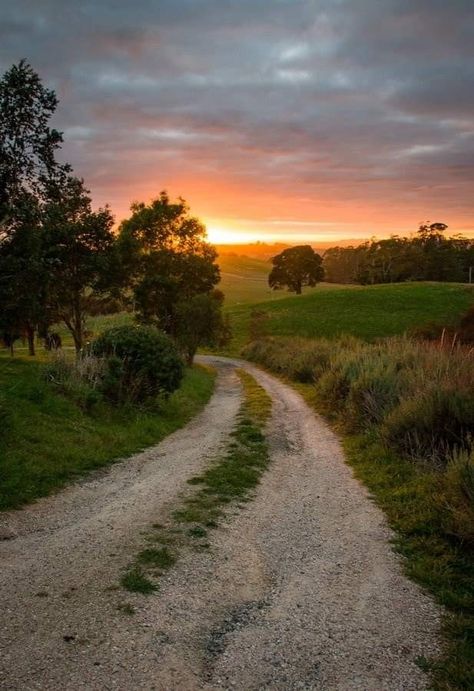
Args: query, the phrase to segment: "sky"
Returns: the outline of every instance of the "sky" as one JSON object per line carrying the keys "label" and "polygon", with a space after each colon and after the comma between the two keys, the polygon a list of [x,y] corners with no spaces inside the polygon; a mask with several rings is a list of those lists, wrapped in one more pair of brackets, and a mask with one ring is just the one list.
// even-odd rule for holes
{"label": "sky", "polygon": [[24,57],[61,99],[53,124],[64,132],[63,155],[84,179],[96,206],[109,203],[118,221],[127,216],[132,200],[149,201],[163,189],[188,201],[194,214],[205,220],[212,241],[321,241],[412,233],[423,220],[446,222],[450,232],[474,236],[474,0],[133,0],[0,0],[0,73]]}

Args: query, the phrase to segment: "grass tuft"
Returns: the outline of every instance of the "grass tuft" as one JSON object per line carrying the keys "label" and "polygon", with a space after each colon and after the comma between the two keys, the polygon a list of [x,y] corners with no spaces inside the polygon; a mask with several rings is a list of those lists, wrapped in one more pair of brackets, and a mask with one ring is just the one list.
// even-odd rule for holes
{"label": "grass tuft", "polygon": [[159,549],[146,549],[140,552],[138,556],[138,561],[144,565],[158,567],[162,569],[169,569],[176,563],[176,556],[165,546]]}
{"label": "grass tuft", "polygon": [[158,586],[151,581],[144,573],[140,567],[135,565],[126,572],[122,577],[120,581],[121,585],[128,591],[144,594],[150,594],[158,590]]}

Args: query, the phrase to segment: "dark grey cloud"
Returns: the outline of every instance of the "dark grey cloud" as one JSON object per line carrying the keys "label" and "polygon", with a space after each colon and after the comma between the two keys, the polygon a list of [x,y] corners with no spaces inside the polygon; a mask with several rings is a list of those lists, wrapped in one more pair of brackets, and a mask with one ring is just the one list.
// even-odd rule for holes
{"label": "dark grey cloud", "polygon": [[[88,0],[78,3],[67,0],[0,0],[0,71],[25,56],[61,97],[57,123],[65,132],[64,154],[91,186],[98,201],[110,201],[121,214],[140,188],[147,194],[166,186],[197,201],[216,185],[226,183],[228,191],[215,201],[216,214],[235,216],[243,206],[238,191],[261,196],[280,213],[284,195],[290,208],[308,218],[346,217],[340,210],[352,208],[369,220],[387,213],[418,219],[445,209],[456,215],[456,224],[467,226],[472,215],[472,192],[474,161],[474,3],[470,0],[196,0]],[[212,200],[207,199],[203,211],[213,213]],[[260,209],[260,218],[271,217],[273,210]]]}

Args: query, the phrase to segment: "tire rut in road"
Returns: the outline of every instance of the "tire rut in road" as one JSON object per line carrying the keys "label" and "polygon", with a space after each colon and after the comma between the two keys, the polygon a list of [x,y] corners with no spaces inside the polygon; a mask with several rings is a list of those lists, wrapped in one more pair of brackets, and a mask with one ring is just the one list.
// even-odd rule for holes
{"label": "tire rut in road", "polygon": [[[153,522],[167,516],[191,475],[199,473],[222,448],[234,426],[242,396],[240,383],[232,367],[221,365],[215,392],[204,410],[184,428],[175,432],[158,445],[84,481],[26,508],[2,515],[17,536],[14,540],[0,543],[0,607],[3,615],[0,624],[0,687],[7,689],[109,688],[120,676],[120,670],[129,663],[132,671],[138,658],[127,657],[128,641],[140,640],[141,628],[137,618],[118,612],[117,607],[131,599],[128,595],[114,589],[123,569],[142,543],[142,532]],[[146,663],[154,666],[153,655]]]}
{"label": "tire rut in road", "polygon": [[[68,689],[154,689],[164,691],[239,689],[246,691],[261,689],[298,689],[386,691],[406,691],[427,689],[427,679],[415,662],[417,656],[437,653],[439,613],[429,598],[403,576],[401,563],[389,546],[391,535],[382,513],[372,503],[345,463],[338,439],[291,388],[250,365],[224,359],[207,358],[230,378],[234,367],[245,367],[272,396],[275,409],[268,433],[272,462],[251,502],[238,509],[213,536],[211,553],[190,554],[162,579],[159,596],[129,598],[137,610],[131,621],[114,620],[111,630],[104,631],[91,642],[62,647],[63,663],[57,654],[45,659],[41,685],[31,681],[7,688],[63,688],[66,680]],[[212,412],[218,425],[222,413],[217,406]]]}

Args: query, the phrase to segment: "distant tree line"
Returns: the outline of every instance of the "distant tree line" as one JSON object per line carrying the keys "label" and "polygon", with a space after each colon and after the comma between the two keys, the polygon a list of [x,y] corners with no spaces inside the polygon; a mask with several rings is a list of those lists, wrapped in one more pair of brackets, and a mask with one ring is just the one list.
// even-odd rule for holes
{"label": "distant tree line", "polygon": [[470,272],[474,282],[474,241],[458,235],[453,237],[445,237],[447,225],[443,223],[423,223],[419,228],[415,236],[410,238],[395,236],[382,240],[372,240],[355,247],[336,247],[328,249],[324,254],[323,263],[326,281],[337,283],[358,283],[363,285],[409,281],[430,281],[469,282]]}
{"label": "distant tree line", "polygon": [[223,341],[229,334],[221,312],[223,294],[214,289],[220,278],[215,249],[206,242],[206,229],[199,220],[192,217],[184,199],[172,203],[165,192],[148,205],[141,203],[132,204],[130,217],[114,232],[114,219],[108,206],[94,211],[83,180],[75,176],[70,165],[56,160],[64,137],[48,123],[58,104],[55,93],[44,87],[39,77],[27,62],[21,61],[6,72],[0,80],[0,338],[11,349],[18,338],[26,338],[30,354],[35,355],[35,342],[38,335],[49,345],[58,345],[58,337],[51,333],[52,326],[61,322],[70,331],[77,355],[82,351],[87,336],[86,315],[129,309],[136,311],[137,321],[156,326],[174,338],[190,362],[199,345]]}

